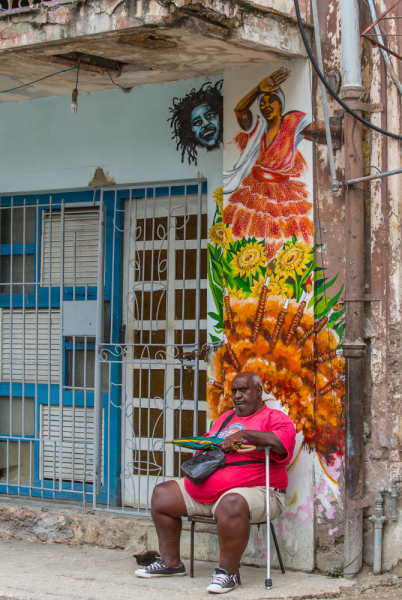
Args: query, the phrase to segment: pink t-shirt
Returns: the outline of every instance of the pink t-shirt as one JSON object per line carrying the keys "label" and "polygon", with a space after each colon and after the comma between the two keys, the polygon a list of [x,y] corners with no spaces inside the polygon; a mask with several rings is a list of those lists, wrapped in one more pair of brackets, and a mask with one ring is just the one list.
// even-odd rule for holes
{"label": "pink t-shirt", "polygon": [[[265,405],[262,409],[248,417],[239,417],[235,415],[229,423],[218,435],[222,439],[240,430],[269,431],[275,433],[287,451],[286,456],[281,456],[271,451],[270,456],[270,487],[282,489],[286,489],[288,485],[286,466],[291,462],[295,445],[296,430],[293,423],[289,417],[281,411],[270,409]],[[193,484],[185,477],[184,481],[185,489],[195,501],[206,503],[213,503],[225,492],[235,487],[265,486],[265,452],[257,450],[253,452],[242,454],[235,452],[231,454],[226,454],[226,463],[249,460],[258,460],[262,462],[248,465],[228,467],[218,470],[201,483],[197,485]],[[209,436],[217,433],[223,421],[227,418],[230,413],[226,412],[218,418],[207,435]]]}

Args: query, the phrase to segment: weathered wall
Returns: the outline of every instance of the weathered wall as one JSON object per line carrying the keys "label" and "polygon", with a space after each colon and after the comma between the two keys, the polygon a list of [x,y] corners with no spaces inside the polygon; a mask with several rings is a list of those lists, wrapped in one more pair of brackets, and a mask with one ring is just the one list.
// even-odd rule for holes
{"label": "weathered wall", "polygon": [[231,36],[236,43],[258,43],[291,54],[305,54],[300,36],[288,35],[297,28],[294,16],[290,17],[290,12],[294,12],[289,0],[266,0],[262,3],[251,2],[235,3],[219,0],[204,0],[195,4],[182,0],[175,2],[159,2],[155,0],[145,3],[102,0],[98,2],[88,2],[46,3],[19,10],[4,12],[0,20],[0,27],[2,34],[0,41],[0,49],[8,49],[52,42],[90,35],[90,36],[146,26],[168,26],[177,22],[177,26],[193,29],[194,33],[204,32],[213,36],[226,38]]}
{"label": "weathered wall", "polygon": [[[365,333],[368,350],[366,366],[368,376],[365,391],[365,418],[368,434],[365,449],[365,497],[374,497],[379,487],[388,487],[393,477],[402,474],[401,449],[402,432],[401,427],[402,398],[401,381],[402,357],[401,299],[402,295],[401,264],[401,175],[369,183],[365,190],[367,201],[367,237],[366,256],[367,290],[380,296],[380,301],[371,303],[366,309],[366,322]],[[399,92],[385,72],[383,63],[379,50],[364,47],[366,57],[365,82],[369,89],[370,102],[383,104],[385,110],[371,115],[371,121],[375,124],[396,133],[401,134],[401,105]],[[384,171],[401,168],[400,143],[375,132],[370,132],[366,162]],[[402,557],[402,524],[400,516],[396,522],[391,522],[389,518],[383,529],[383,568],[387,570],[395,566]],[[373,508],[365,510],[365,546],[364,559],[367,564],[373,564],[373,526],[368,519]],[[401,33],[398,21],[399,31],[394,29],[395,23],[390,21],[383,24],[392,33]],[[400,62],[390,57],[400,79],[402,74]],[[386,9],[385,2],[377,2],[377,14]],[[390,501],[385,501],[386,515],[390,517]],[[400,38],[393,38],[400,48]]]}
{"label": "weathered wall", "polygon": [[[328,159],[328,150],[326,145],[313,143],[315,191],[314,201],[315,217],[315,242],[323,245],[316,254],[319,264],[325,267],[330,281],[338,273],[337,286],[344,284],[345,253],[345,205],[342,193],[335,195],[332,190],[330,169]],[[315,529],[316,535],[315,558],[317,568],[325,571],[343,564],[344,515],[343,508],[343,487],[344,458],[340,456],[337,466],[337,474],[333,481],[320,475],[321,468],[317,461],[315,499]],[[324,3],[318,3],[321,42],[325,73],[333,71],[341,77],[342,65],[339,4],[331,1]],[[323,120],[323,113],[320,88],[317,77],[310,66],[310,80],[312,89],[314,118],[318,120]],[[334,151],[336,171],[338,180],[344,179],[344,147]],[[327,98],[330,116],[335,116],[339,106],[328,93]],[[315,48],[314,40],[311,47]]]}
{"label": "weathered wall", "polygon": [[[400,176],[367,183],[364,187],[366,203],[365,227],[366,239],[365,258],[366,292],[378,295],[381,301],[367,303],[365,311],[365,341],[367,345],[366,369],[364,380],[364,465],[365,499],[372,504],[378,488],[382,486],[389,487],[391,479],[402,472],[401,457],[401,435],[400,418],[402,406],[402,397],[400,388],[401,356],[401,266]],[[331,191],[330,174],[326,148],[320,146],[315,154],[316,166],[316,232],[321,231],[323,240],[323,256],[331,278],[338,269],[343,270],[345,257],[344,195],[335,196]],[[385,110],[362,115],[376,125],[400,133],[400,98],[395,86],[386,75],[380,52],[366,42],[362,42],[362,61],[363,83],[368,90],[362,100],[375,104],[382,103]],[[316,563],[318,568],[326,569],[343,564],[343,509],[341,492],[338,502],[331,502],[331,510],[327,512],[325,502],[316,497]],[[340,16],[337,4],[330,0],[326,3],[319,3],[320,30],[325,72],[334,71],[342,72]],[[359,158],[367,165],[372,165],[382,171],[400,168],[401,157],[398,143],[375,132],[365,130],[365,155]],[[388,521],[385,525],[383,539],[383,570],[391,569],[402,558],[400,516],[397,522]],[[373,526],[369,519],[374,510],[372,505],[364,510],[364,539],[363,560],[370,566],[373,561]],[[313,96],[315,100],[315,114],[322,119],[322,105],[317,78],[313,75]],[[343,160],[343,149],[334,153],[338,179],[344,179]],[[340,108],[327,93],[330,117]],[[378,16],[386,7],[384,2],[375,4]],[[367,11],[362,22],[363,30],[371,21]],[[401,65],[392,59],[396,71],[401,75]],[[364,175],[373,174],[376,169],[365,167]],[[390,501],[385,502],[386,515],[390,516]],[[319,206],[321,221],[317,220]],[[385,23],[384,27],[391,27],[392,23]]]}

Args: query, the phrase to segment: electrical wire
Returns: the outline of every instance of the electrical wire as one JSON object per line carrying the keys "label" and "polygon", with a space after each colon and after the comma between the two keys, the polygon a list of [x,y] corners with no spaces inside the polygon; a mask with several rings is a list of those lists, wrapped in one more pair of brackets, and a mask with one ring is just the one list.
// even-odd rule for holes
{"label": "electrical wire", "polygon": [[[343,568],[342,573],[345,574],[345,570],[356,561],[359,557],[363,550],[363,543],[359,552],[353,560],[351,561]],[[359,571],[358,571],[351,573],[347,573],[348,576],[350,576],[358,574],[360,572],[360,568]]]}
{"label": "electrical wire", "polygon": [[302,39],[310,60],[316,73],[330,94],[342,107],[347,112],[360,122],[369,128],[389,137],[402,141],[402,136],[388,131],[376,126],[363,118],[351,109],[332,89],[326,80],[323,74],[320,70],[316,62],[309,45],[303,26],[298,0],[294,0],[297,20]]}
{"label": "electrical wire", "polygon": [[78,91],[78,81],[80,69],[80,59],[77,66],[77,70],[76,85],[75,87]]}
{"label": "electrical wire", "polygon": [[351,139],[354,151],[357,158],[361,165],[365,168],[371,168],[375,169],[380,173],[382,172],[381,171],[377,166],[373,165],[366,165],[360,157],[356,149],[354,142],[354,133],[355,129],[356,121],[354,121],[352,130]]}
{"label": "electrical wire", "polygon": [[9,92],[14,91],[27,86],[32,85],[39,82],[43,80],[57,75],[63,73],[71,71],[75,69],[78,69],[77,74],[77,82],[78,80],[79,63],[78,62],[75,66],[68,69],[65,69],[52,74],[46,76],[34,81],[6,90],[4,90],[0,91],[0,94]]}
{"label": "electrical wire", "polygon": [[[397,74],[393,66],[390,58],[387,51],[380,47],[380,52],[385,64],[387,73],[390,78],[393,82],[397,88],[400,94],[402,94],[402,86]],[[373,24],[377,19],[376,11],[374,5],[373,0],[367,0],[367,2],[372,21]],[[380,24],[374,25],[374,29],[378,42],[384,45],[384,41],[382,35]],[[388,45],[391,43],[387,33],[383,33],[387,37]]]}
{"label": "electrical wire", "polygon": [[[356,119],[353,123],[353,125],[351,137],[352,145],[357,158],[361,165],[365,168],[371,168],[375,169],[380,173],[382,172],[381,171],[377,166],[373,165],[366,165],[360,157],[356,149],[354,141],[354,135],[356,123]],[[372,80],[372,75],[370,78],[370,82],[368,86],[364,92],[361,95],[358,101],[360,103],[362,99],[369,90],[371,86]],[[357,189],[359,188],[354,188],[358,191],[361,191]]]}
{"label": "electrical wire", "polygon": [[131,91],[132,89],[132,87],[124,87],[114,81],[107,67],[102,60],[102,59],[94,55],[93,56],[102,66],[106,71],[112,83],[120,88],[124,91]]}
{"label": "electrical wire", "polygon": [[[48,78],[54,77],[54,76],[77,69],[76,89],[78,85],[78,80],[80,68],[80,61],[76,65],[70,68],[59,71],[43,77],[34,81],[29,82],[16,87],[5,90],[0,91],[0,94],[10,92],[32,85]],[[120,88],[124,91],[131,91],[133,87],[124,87],[114,81],[107,67],[104,63],[98,56],[92,55],[102,66],[106,71],[110,79],[114,85]]]}
{"label": "electrical wire", "polygon": [[[366,28],[370,25],[367,21],[365,13],[362,8],[363,1],[369,10],[369,5],[367,0],[359,0],[359,8],[361,16],[364,20],[365,28]],[[372,65],[371,50],[372,46],[369,43],[366,37],[362,39],[368,52],[368,56],[370,64],[370,68],[372,72]],[[381,51],[380,53],[381,57],[384,63],[385,69],[385,74],[388,79],[395,85],[396,85],[395,81],[392,78],[387,68],[387,62],[384,57]]]}

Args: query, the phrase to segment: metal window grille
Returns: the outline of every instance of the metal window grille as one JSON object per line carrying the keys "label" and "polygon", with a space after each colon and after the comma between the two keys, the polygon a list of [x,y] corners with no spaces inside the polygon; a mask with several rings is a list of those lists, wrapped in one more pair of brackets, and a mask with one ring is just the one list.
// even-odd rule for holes
{"label": "metal window grille", "polygon": [[206,363],[197,356],[183,365],[178,355],[200,347],[206,342],[207,316],[207,226],[205,182],[196,180],[165,184],[106,188],[93,192],[8,197],[0,198],[0,493],[93,502],[95,509],[149,514],[152,489],[159,481],[180,476],[180,464],[189,457],[183,451],[164,445],[162,440],[206,431]]}
{"label": "metal window grille", "polygon": [[[41,194],[36,197],[20,196],[1,198],[0,205],[0,493],[28,495],[36,497],[60,498],[84,501],[90,499],[91,488],[86,487],[93,479],[94,414],[94,377],[96,329],[83,322],[82,315],[89,315],[96,305],[100,227],[99,202],[74,203],[60,195],[56,198]],[[70,315],[70,323],[66,322],[66,315]]]}

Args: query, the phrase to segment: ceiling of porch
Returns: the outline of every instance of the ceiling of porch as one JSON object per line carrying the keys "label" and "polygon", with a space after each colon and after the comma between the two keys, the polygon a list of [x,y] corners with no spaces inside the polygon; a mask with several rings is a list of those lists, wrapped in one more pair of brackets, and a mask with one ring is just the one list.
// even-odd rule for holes
{"label": "ceiling of porch", "polygon": [[[224,69],[245,64],[254,64],[304,56],[298,29],[290,17],[282,18],[266,9],[245,11],[229,9],[223,4],[220,9],[197,5],[188,4],[173,11],[154,6],[151,0],[145,12],[129,17],[125,3],[118,3],[110,10],[110,0],[100,0],[100,4],[109,4],[109,11],[105,17],[94,10],[94,2],[82,5],[72,13],[71,3],[64,9],[70,13],[60,22],[61,3],[57,4],[58,15],[52,15],[53,7],[40,5],[33,14],[20,12],[14,18],[0,18],[0,92],[76,66],[80,59],[79,81],[78,85],[80,93],[116,88],[109,76],[121,87],[130,88],[140,85],[222,74]],[[77,69],[65,72],[11,92],[0,94],[0,103],[70,94],[75,86]],[[57,21],[56,29],[51,27],[52,19]]]}

